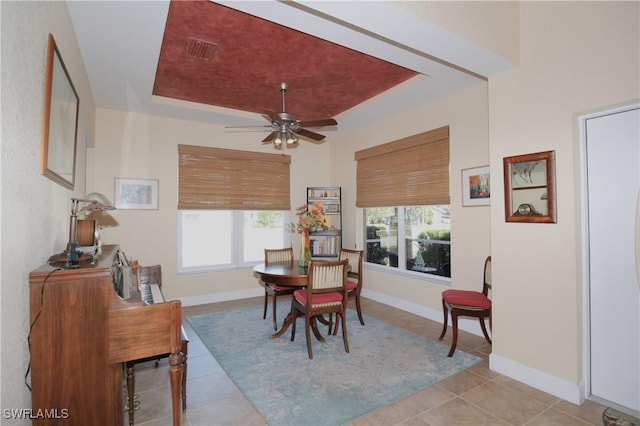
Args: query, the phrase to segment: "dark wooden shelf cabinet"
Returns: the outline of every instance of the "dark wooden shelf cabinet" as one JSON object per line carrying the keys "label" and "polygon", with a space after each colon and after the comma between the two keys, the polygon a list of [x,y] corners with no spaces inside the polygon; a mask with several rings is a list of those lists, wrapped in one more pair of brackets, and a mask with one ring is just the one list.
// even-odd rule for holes
{"label": "dark wooden shelf cabinet", "polygon": [[105,246],[95,265],[72,269],[62,269],[44,265],[29,274],[31,328],[29,333],[33,424],[122,425],[124,420],[124,385],[123,362],[164,353],[170,353],[170,375],[174,413],[174,424],[180,424],[180,395],[182,371],[181,338],[181,302],[175,301],[152,305],[122,300],[114,290],[111,278],[111,265],[118,246]]}

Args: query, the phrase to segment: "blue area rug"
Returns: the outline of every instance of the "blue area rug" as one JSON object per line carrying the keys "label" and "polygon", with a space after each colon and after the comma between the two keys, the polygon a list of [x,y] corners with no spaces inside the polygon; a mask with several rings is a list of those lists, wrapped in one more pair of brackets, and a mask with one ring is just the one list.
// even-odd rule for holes
{"label": "blue area rug", "polygon": [[[217,361],[270,425],[342,425],[410,395],[479,362],[480,358],[458,350],[451,359],[447,357],[449,346],[412,333],[371,317],[365,316],[365,326],[361,326],[353,309],[347,311],[347,331],[350,353],[344,351],[341,331],[335,336],[327,336],[327,326],[320,329],[327,342],[322,344],[312,336],[313,360],[308,359],[304,328],[304,318],[298,318],[295,342],[290,342],[291,328],[281,338],[271,339],[273,331],[271,318],[262,319],[262,304],[251,307],[186,317],[188,321]],[[280,322],[290,307],[289,303],[279,303]]]}

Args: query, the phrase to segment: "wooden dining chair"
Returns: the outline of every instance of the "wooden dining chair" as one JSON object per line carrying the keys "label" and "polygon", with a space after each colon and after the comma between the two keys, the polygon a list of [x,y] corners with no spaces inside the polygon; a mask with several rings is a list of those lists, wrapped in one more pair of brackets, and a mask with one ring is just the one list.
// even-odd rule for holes
{"label": "wooden dining chair", "polygon": [[452,356],[456,349],[458,333],[458,316],[474,317],[478,318],[485,338],[489,344],[493,344],[487,332],[484,319],[489,317],[489,325],[492,329],[492,320],[491,301],[488,296],[491,289],[491,256],[488,256],[485,261],[483,279],[483,286],[482,291],[457,290],[455,289],[445,290],[442,294],[442,301],[444,316],[443,330],[438,340],[442,340],[447,331],[448,311],[452,312],[451,313],[453,333],[453,337],[448,357]]}
{"label": "wooden dining chair", "polygon": [[[291,295],[297,288],[281,286],[272,283],[262,282],[265,289],[265,294],[263,318],[266,319],[267,309],[269,296],[272,295],[273,309],[273,324],[274,330],[277,330],[277,297],[287,295]],[[294,259],[293,250],[290,246],[289,248],[275,249],[264,249],[264,261],[266,265],[277,263],[292,264]]]}
{"label": "wooden dining chair", "polygon": [[349,352],[345,314],[347,294],[347,279],[348,259],[333,261],[312,261],[309,266],[308,275],[308,286],[304,289],[298,289],[293,294],[291,309],[292,319],[292,328],[291,341],[295,340],[296,323],[297,317],[303,315],[305,319],[305,325],[306,341],[309,359],[313,359],[313,355],[310,335],[312,324],[316,316],[336,314],[336,321],[341,321],[344,348],[347,353]]}
{"label": "wooden dining chair", "polygon": [[[347,296],[349,297],[353,296],[355,299],[357,314],[361,325],[365,325],[362,314],[360,295],[362,287],[362,274],[363,252],[362,250],[354,250],[342,248],[339,250],[338,260],[348,259],[349,265],[347,285]],[[336,321],[333,330],[333,334],[336,335],[338,330],[338,321]],[[332,317],[329,320],[329,327],[331,332]]]}
{"label": "wooden dining chair", "polygon": [[338,258],[340,260],[347,259],[349,262],[349,266],[347,286],[348,296],[354,296],[356,305],[357,313],[361,325],[365,325],[362,314],[360,297],[363,281],[362,276],[363,254],[363,250],[354,250],[342,248],[341,247]]}
{"label": "wooden dining chair", "polygon": [[[134,422],[135,400],[135,365],[143,362],[154,361],[154,366],[158,367],[161,359],[168,358],[171,354],[167,353],[136,360],[130,360],[125,363],[127,379],[127,404],[129,419],[129,425],[133,426]],[[162,288],[162,270],[161,265],[148,265],[150,266],[139,265],[136,272],[139,286],[155,284]],[[181,397],[182,403],[182,410],[186,412],[187,404],[187,368],[188,346],[189,340],[183,326],[181,332],[181,350],[183,354],[183,368]]]}

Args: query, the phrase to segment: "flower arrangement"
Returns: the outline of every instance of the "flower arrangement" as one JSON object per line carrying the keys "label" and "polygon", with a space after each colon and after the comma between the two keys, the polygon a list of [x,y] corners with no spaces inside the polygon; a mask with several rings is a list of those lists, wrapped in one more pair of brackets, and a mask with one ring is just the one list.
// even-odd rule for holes
{"label": "flower arrangement", "polygon": [[291,231],[297,233],[302,233],[311,229],[322,228],[328,228],[328,222],[327,218],[324,214],[324,206],[321,202],[317,201],[312,205],[304,204],[296,208],[296,213],[298,216],[298,223],[291,223]]}

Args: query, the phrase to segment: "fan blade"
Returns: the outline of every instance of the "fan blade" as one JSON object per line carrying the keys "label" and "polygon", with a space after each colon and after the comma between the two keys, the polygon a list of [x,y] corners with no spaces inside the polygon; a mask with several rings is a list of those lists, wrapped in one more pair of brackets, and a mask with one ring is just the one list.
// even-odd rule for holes
{"label": "fan blade", "polygon": [[337,125],[337,123],[335,119],[324,119],[322,120],[302,121],[298,123],[301,127],[319,127],[326,126]]}
{"label": "fan blade", "polygon": [[281,120],[279,114],[272,111],[265,110],[263,113],[268,116],[271,121],[274,122],[274,121],[279,123]]}
{"label": "fan blade", "polygon": [[270,128],[265,128],[267,129],[255,130],[251,129],[241,130],[228,130],[224,132],[226,133],[254,133],[258,132],[261,133],[271,131]]}
{"label": "fan blade", "polygon": [[270,128],[273,126],[269,125],[248,125],[244,126],[225,126],[226,129],[231,129],[250,128]]}
{"label": "fan blade", "polygon": [[262,140],[262,144],[266,144],[270,143],[275,139],[278,134],[278,132],[272,132]]}
{"label": "fan blade", "polygon": [[321,134],[317,133],[304,129],[299,129],[293,132],[299,135],[316,141],[320,141],[324,140],[326,136]]}

